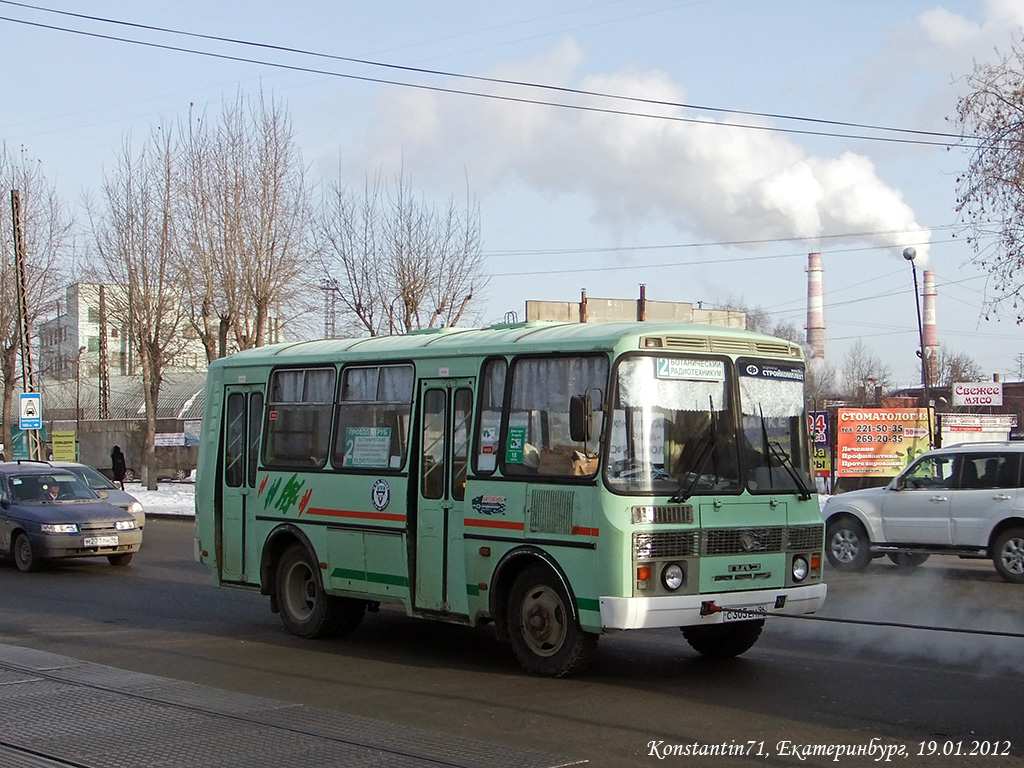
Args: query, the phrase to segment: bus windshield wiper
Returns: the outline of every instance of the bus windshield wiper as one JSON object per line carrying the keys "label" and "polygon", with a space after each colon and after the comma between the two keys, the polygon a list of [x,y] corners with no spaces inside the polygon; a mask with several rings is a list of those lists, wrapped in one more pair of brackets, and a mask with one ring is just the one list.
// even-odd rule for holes
{"label": "bus windshield wiper", "polygon": [[778,441],[771,441],[768,435],[767,425],[763,410],[759,404],[764,452],[770,482],[774,482],[771,470],[771,457],[775,458],[780,466],[784,468],[793,481],[799,493],[800,500],[809,500],[813,495],[793,466],[791,458]]}
{"label": "bus windshield wiper", "polygon": [[[683,503],[689,499],[701,477],[702,472],[718,443],[717,430],[717,414],[713,407],[713,403],[709,402],[711,419],[706,434],[701,439],[701,448],[695,459],[691,461],[681,475],[681,482],[675,494],[669,499],[669,503]],[[687,483],[687,479],[692,473],[692,478]]]}

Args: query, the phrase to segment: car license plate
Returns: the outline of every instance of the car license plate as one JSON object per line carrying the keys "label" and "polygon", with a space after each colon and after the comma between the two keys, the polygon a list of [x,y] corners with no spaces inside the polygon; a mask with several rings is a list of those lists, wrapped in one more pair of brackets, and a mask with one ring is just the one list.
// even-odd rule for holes
{"label": "car license plate", "polygon": [[83,547],[87,548],[92,547],[96,547],[117,546],[119,542],[118,536],[114,535],[110,536],[87,537],[83,539]]}
{"label": "car license plate", "polygon": [[769,608],[768,604],[761,605],[741,606],[732,607],[723,609],[723,621],[728,622],[761,619],[767,615]]}

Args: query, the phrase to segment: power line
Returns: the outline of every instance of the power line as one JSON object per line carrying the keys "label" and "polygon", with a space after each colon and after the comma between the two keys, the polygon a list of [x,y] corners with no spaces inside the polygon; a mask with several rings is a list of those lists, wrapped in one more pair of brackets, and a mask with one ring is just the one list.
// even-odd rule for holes
{"label": "power line", "polygon": [[923,138],[898,138],[728,122],[574,104],[437,86],[332,71],[195,49],[0,16],[0,20],[47,30],[146,47],[274,68],[373,83],[516,103],[546,106],[583,112],[664,120],[672,122],[712,125],[778,133],[915,145],[948,147],[954,145],[971,146],[965,142],[977,137],[789,115],[720,108],[575,89],[564,87],[425,69],[315,52],[301,49],[191,32],[63,11],[6,0],[0,0],[1,4],[91,21],[285,53],[296,54],[422,75],[440,76],[499,85],[536,89],[568,95],[610,99],[661,107],[668,107],[715,113],[783,120],[950,140],[942,141]]}

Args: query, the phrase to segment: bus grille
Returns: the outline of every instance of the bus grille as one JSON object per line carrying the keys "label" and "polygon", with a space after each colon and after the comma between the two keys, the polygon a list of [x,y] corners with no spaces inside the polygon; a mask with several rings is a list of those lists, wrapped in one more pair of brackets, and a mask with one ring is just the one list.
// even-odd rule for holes
{"label": "bus grille", "polygon": [[667,505],[635,506],[632,511],[632,520],[634,524],[691,524],[693,520],[693,506],[689,504],[669,504]]}
{"label": "bus grille", "polygon": [[529,511],[529,531],[535,533],[563,534],[568,535],[572,533],[573,492],[561,490],[533,490],[531,497],[531,505]]}
{"label": "bus grille", "polygon": [[821,549],[823,541],[823,532],[824,526],[819,524],[811,524],[813,525],[795,526],[788,529],[788,538],[787,549],[791,551],[798,550],[812,550]]}
{"label": "bus grille", "polygon": [[703,545],[703,555],[720,555],[771,552],[783,552],[783,542],[785,527],[765,527],[758,528],[711,529],[704,532]]}
{"label": "bus grille", "polygon": [[699,538],[697,531],[674,531],[676,532],[633,533],[634,559],[641,560],[694,556],[699,554]]}

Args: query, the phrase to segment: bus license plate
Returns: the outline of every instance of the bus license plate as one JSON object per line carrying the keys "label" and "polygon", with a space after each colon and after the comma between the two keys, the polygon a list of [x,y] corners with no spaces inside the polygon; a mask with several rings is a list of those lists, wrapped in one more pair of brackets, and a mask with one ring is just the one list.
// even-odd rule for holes
{"label": "bus license plate", "polygon": [[740,606],[729,608],[723,608],[723,622],[728,622],[749,620],[762,619],[767,615],[769,608],[768,604],[762,605]]}
{"label": "bus license plate", "polygon": [[102,536],[86,538],[83,541],[83,547],[87,548],[92,547],[96,547],[117,546],[119,542],[118,536],[114,535],[112,536]]}

